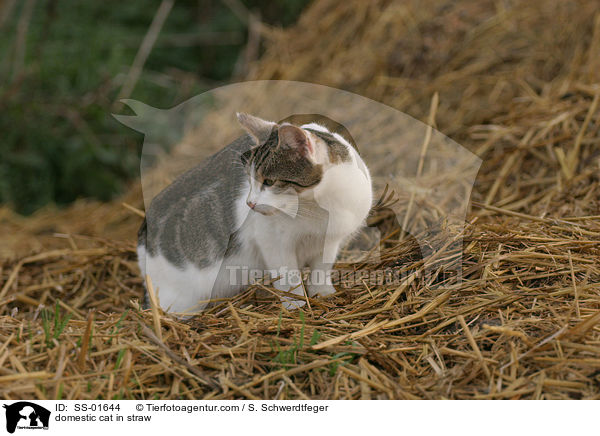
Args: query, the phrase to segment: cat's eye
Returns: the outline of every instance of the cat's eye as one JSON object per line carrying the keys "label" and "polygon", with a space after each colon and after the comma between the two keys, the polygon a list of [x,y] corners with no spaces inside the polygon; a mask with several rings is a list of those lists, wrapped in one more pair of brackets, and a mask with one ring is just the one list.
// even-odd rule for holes
{"label": "cat's eye", "polygon": [[264,179],[263,182],[263,186],[269,187],[274,185],[275,181],[271,179]]}
{"label": "cat's eye", "polygon": [[289,180],[285,180],[284,182],[289,185],[291,185],[300,188],[307,188],[311,186],[309,185],[304,185],[294,181]]}

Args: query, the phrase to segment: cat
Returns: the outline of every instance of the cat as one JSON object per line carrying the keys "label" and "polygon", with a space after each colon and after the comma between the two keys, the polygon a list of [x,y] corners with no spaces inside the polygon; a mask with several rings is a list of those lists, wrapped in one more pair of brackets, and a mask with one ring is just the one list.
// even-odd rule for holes
{"label": "cat", "polygon": [[248,287],[243,275],[255,276],[254,271],[268,272],[275,288],[281,292],[282,305],[287,309],[295,309],[305,304],[304,287],[299,271],[308,266],[312,272],[310,283],[305,285],[308,297],[327,296],[335,292],[331,279],[331,271],[341,246],[364,225],[373,201],[371,177],[368,169],[358,153],[344,137],[314,122],[298,126],[285,122],[277,123],[239,112],[236,117],[246,133],[196,167],[183,174],[153,199],[138,234],[138,258],[142,277],[149,275],[162,310],[178,314],[190,314],[206,308],[210,299],[233,297]]}

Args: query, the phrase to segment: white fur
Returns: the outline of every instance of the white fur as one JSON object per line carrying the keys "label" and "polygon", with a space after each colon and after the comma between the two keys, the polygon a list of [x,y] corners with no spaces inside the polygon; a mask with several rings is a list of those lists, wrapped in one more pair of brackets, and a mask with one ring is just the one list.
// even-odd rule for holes
{"label": "white fur", "polygon": [[[351,156],[351,162],[340,164],[332,164],[329,159],[325,144],[314,135],[307,132],[314,148],[314,161],[323,165],[324,173],[321,182],[313,189],[308,189],[299,195],[292,189],[283,195],[275,195],[269,189],[261,188],[252,177],[250,184],[242,188],[235,209],[237,227],[240,231],[241,250],[234,259],[226,260],[231,264],[269,271],[280,279],[273,283],[277,289],[303,297],[304,291],[300,278],[291,273],[307,266],[314,270],[323,270],[328,278],[341,245],[363,225],[372,203],[372,191],[370,175],[366,166],[358,154],[342,136],[334,134],[348,149]],[[230,297],[240,292],[245,286],[226,282],[214,283],[222,263],[200,270],[190,264],[181,270],[173,266],[162,256],[146,256],[144,246],[139,246],[138,253],[142,274],[148,272],[157,291],[160,305],[164,310],[174,312],[192,312],[205,308],[206,304],[198,302],[218,297]],[[315,205],[315,211],[321,208],[330,212],[325,232],[319,231],[310,208],[301,210],[297,217],[299,203]],[[309,296],[333,294],[335,290],[328,279],[325,283],[313,284],[306,289]],[[284,308],[296,308],[302,306],[305,301],[282,297]],[[325,128],[317,124],[301,126],[328,132]],[[246,203],[251,202],[265,207],[251,210]]]}
{"label": "white fur", "polygon": [[198,269],[191,265],[187,265],[182,271],[165,259],[162,255],[154,256],[146,257],[146,267],[150,274],[154,289],[157,293],[161,308],[166,311],[179,313],[199,311],[206,306],[206,300],[211,299],[211,291],[221,264],[202,269]]}

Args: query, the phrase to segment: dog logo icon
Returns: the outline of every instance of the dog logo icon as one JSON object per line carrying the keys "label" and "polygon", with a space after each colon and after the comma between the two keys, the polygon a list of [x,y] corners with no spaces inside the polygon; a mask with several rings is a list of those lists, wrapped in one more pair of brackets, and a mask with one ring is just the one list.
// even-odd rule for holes
{"label": "dog logo icon", "polygon": [[43,407],[31,402],[22,401],[8,405],[4,405],[6,417],[6,429],[10,434],[14,433],[16,429],[48,429],[50,416],[51,412]]}

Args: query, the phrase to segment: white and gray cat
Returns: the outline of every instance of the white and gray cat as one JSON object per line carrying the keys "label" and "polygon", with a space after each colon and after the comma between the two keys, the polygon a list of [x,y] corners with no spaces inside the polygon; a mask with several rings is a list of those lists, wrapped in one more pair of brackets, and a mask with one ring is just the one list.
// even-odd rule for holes
{"label": "white and gray cat", "polygon": [[295,308],[304,305],[304,287],[298,271],[305,267],[320,273],[310,275],[321,278],[305,285],[309,297],[334,294],[330,273],[341,245],[363,225],[372,205],[372,187],[369,171],[357,152],[344,137],[315,123],[298,126],[287,123],[275,123],[239,112],[238,120],[247,133],[196,167],[183,174],[153,199],[139,232],[138,251],[139,264],[144,278],[148,274],[156,290],[160,305],[166,311],[183,314],[201,310],[207,306],[207,300],[235,296],[247,286],[243,276],[257,277],[253,271],[268,271],[278,290],[301,296],[297,299],[281,296],[285,308]]}

